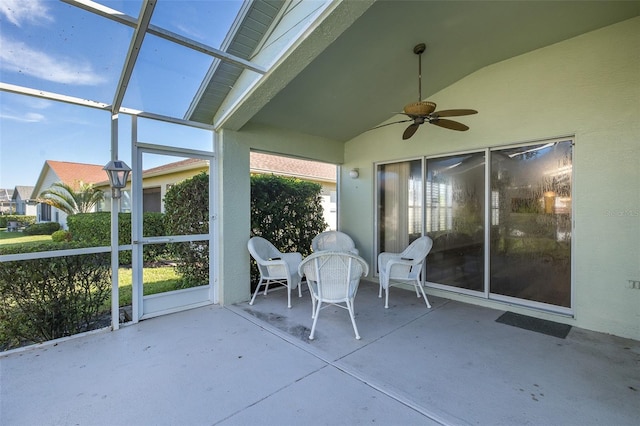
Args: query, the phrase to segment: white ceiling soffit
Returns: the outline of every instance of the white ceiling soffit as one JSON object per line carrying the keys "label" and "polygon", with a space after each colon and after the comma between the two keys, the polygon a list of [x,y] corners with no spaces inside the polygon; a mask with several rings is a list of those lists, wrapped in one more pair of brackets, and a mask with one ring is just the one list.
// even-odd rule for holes
{"label": "white ceiling soffit", "polygon": [[[243,3],[237,17],[228,34],[221,46],[221,50],[248,60],[260,43],[285,4],[284,0],[256,0]],[[214,59],[195,97],[185,115],[185,119],[211,124],[215,114],[244,69],[234,64],[216,59]]]}
{"label": "white ceiling soffit", "polygon": [[[239,129],[249,121],[340,141],[346,141],[390,118],[407,103],[417,100],[417,59],[412,50],[417,43],[424,42],[427,46],[423,59],[422,94],[426,98],[474,72],[489,65],[640,15],[640,1],[377,1],[360,15],[348,17],[353,20],[346,30],[331,22],[340,20],[348,6],[362,3],[347,1],[332,9],[330,14],[289,55],[289,60],[299,62],[276,67],[264,76],[259,88],[252,93],[224,124],[225,128]],[[209,106],[202,104],[197,109],[213,115],[217,104]],[[443,109],[474,106],[466,105],[441,105]],[[316,39],[326,40],[325,44],[307,42]]]}

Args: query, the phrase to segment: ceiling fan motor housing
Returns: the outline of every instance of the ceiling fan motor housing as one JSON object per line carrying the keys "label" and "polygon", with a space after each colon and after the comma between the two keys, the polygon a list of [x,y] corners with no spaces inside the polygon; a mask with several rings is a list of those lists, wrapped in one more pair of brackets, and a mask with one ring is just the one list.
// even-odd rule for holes
{"label": "ceiling fan motor housing", "polygon": [[404,107],[404,113],[410,116],[426,116],[435,111],[436,105],[435,103],[426,101],[417,102],[408,104]]}

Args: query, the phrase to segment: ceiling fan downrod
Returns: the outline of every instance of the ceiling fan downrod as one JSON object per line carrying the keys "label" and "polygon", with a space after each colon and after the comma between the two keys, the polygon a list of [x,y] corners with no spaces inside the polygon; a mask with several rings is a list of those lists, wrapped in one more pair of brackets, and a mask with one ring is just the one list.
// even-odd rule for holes
{"label": "ceiling fan downrod", "polygon": [[422,102],[421,89],[421,79],[422,75],[421,68],[421,58],[422,52],[423,54],[426,49],[426,44],[422,43],[416,45],[413,50],[414,53],[419,56],[418,73],[418,92],[419,90],[418,102]]}

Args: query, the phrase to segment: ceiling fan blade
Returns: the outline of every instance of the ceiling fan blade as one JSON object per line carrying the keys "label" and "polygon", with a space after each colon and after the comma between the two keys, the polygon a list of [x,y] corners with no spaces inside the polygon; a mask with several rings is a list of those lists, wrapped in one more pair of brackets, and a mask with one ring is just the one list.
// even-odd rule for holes
{"label": "ceiling fan blade", "polygon": [[469,127],[461,123],[452,120],[444,119],[434,119],[436,120],[429,121],[429,123],[438,126],[452,130],[463,131],[469,130]]}
{"label": "ceiling fan blade", "polygon": [[406,140],[413,136],[417,130],[420,124],[416,123],[414,123],[409,126],[406,129],[403,134],[402,139]]}
{"label": "ceiling fan blade", "polygon": [[472,109],[453,109],[449,110],[436,111],[432,115],[439,117],[465,116],[468,115],[477,114],[477,111]]}
{"label": "ceiling fan blade", "polygon": [[374,127],[368,130],[372,130],[376,129],[390,125],[407,122],[412,121],[413,121],[412,119],[408,119],[406,120],[402,120],[389,123],[384,124]]}

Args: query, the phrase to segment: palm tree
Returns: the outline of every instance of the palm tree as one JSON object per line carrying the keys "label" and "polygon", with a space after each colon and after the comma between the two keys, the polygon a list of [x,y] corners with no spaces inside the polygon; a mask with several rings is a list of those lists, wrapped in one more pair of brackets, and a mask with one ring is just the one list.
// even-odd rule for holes
{"label": "palm tree", "polygon": [[92,212],[95,206],[104,199],[104,195],[102,191],[94,187],[94,185],[79,181],[76,189],[66,183],[60,182],[52,184],[50,188],[41,192],[38,201],[44,203],[48,204],[68,214],[83,213],[87,213]]}

